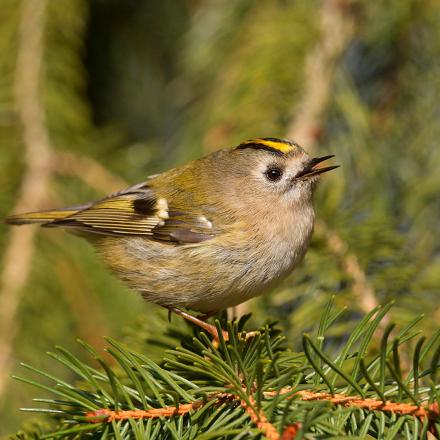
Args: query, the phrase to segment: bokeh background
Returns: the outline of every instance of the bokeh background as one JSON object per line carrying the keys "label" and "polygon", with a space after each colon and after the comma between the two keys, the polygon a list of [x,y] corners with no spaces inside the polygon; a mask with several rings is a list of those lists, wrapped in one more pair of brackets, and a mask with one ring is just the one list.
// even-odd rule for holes
{"label": "bokeh background", "polygon": [[[403,325],[419,314],[425,314],[421,330],[428,335],[440,327],[440,9],[437,1],[299,0],[0,0],[0,217],[9,213],[84,202],[141,180],[147,175],[252,137],[285,137],[295,139],[313,154],[336,154],[340,169],[324,178],[316,197],[318,221],[312,245],[301,268],[277,294],[253,300],[235,312],[253,312],[252,325],[261,325],[269,319],[278,319],[292,345],[315,324],[330,294],[338,305],[348,307],[346,322],[334,329],[334,337],[343,337],[362,313],[391,300],[396,302],[389,318]],[[50,362],[44,353],[59,344],[82,357],[75,338],[82,338],[102,349],[104,335],[133,340],[149,353],[148,335],[168,326],[163,312],[143,302],[108,273],[85,241],[61,231],[0,227],[0,435],[5,435],[31,423],[32,416],[18,412],[18,407],[29,406],[37,391],[11,379],[11,374],[21,374],[19,362],[25,362],[63,376],[66,371]]]}

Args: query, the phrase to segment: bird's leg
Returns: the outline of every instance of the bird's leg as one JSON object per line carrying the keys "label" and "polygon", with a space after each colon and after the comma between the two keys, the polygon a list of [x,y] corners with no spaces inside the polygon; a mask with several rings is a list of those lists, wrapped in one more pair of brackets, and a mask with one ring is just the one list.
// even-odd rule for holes
{"label": "bird's leg", "polygon": [[[219,336],[218,332],[217,327],[204,321],[203,319],[196,317],[190,314],[179,309],[173,307],[169,307],[168,310],[182,317],[186,320],[203,329],[213,336],[215,341],[219,341]],[[227,331],[222,330],[223,339],[228,342],[229,336]],[[206,319],[213,315],[207,315],[202,318]]]}

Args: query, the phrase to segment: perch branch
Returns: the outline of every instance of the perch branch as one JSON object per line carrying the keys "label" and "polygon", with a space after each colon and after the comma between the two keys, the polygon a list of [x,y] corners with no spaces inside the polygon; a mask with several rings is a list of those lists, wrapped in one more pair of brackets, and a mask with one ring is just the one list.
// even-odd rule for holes
{"label": "perch branch", "polygon": [[280,436],[278,432],[274,426],[268,421],[266,416],[262,410],[256,410],[256,403],[253,397],[249,395],[249,400],[252,406],[249,406],[247,402],[241,399],[240,403],[250,417],[252,421],[257,427],[261,432],[263,432],[265,437],[270,440],[279,440]]}
{"label": "perch branch", "polygon": [[[101,409],[89,412],[85,416],[90,423],[108,423],[113,421],[133,419],[153,419],[163,417],[182,416],[203,407],[206,403],[215,400],[220,404],[227,400],[238,400],[257,428],[270,440],[280,440],[294,439],[300,426],[299,422],[287,426],[281,436],[272,423],[270,423],[262,410],[256,410],[255,400],[249,395],[250,405],[234,394],[212,393],[207,400],[198,400],[188,404],[143,410],[139,409],[122,411],[115,411],[108,409]],[[438,421],[439,411],[437,403],[426,406],[418,406],[409,404],[369,398],[364,399],[358,396],[349,396],[342,394],[333,394],[302,390],[292,394],[289,398],[296,398],[303,401],[326,401],[334,405],[356,408],[372,411],[379,411],[416,417],[423,421],[426,417],[430,421]],[[269,398],[281,394],[291,393],[291,388],[284,388],[279,391],[263,392],[264,397]]]}

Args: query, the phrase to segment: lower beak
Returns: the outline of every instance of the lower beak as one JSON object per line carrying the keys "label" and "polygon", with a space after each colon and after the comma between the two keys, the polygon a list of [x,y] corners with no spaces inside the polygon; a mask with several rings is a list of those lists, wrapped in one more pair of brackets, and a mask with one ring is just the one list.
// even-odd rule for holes
{"label": "lower beak", "polygon": [[311,159],[305,166],[303,170],[298,173],[295,177],[295,179],[301,178],[301,179],[305,178],[309,178],[330,171],[339,167],[339,165],[324,167],[318,167],[319,164],[329,159],[334,157],[334,155],[330,155]]}

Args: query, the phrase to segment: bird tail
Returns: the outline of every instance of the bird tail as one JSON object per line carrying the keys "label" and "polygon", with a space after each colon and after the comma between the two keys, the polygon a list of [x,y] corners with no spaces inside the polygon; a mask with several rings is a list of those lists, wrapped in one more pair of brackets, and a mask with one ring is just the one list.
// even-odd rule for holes
{"label": "bird tail", "polygon": [[43,226],[57,220],[63,219],[78,212],[80,210],[80,207],[68,207],[70,208],[65,208],[53,210],[34,212],[25,213],[8,216],[5,220],[6,224],[14,225],[33,224],[42,224]]}

